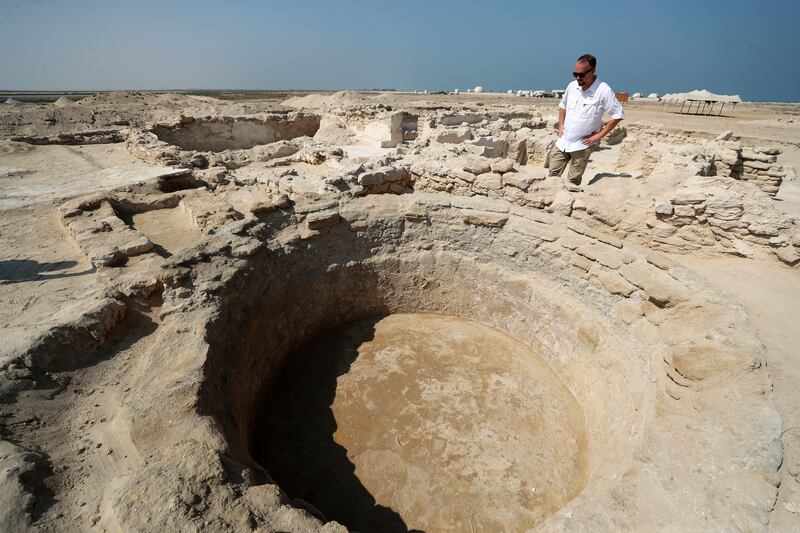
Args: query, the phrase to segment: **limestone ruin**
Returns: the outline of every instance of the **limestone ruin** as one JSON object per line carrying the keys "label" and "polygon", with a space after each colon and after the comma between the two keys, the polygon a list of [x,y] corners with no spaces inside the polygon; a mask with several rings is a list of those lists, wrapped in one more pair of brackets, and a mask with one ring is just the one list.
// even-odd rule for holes
{"label": "limestone ruin", "polygon": [[[776,374],[798,334],[779,324],[783,352],[739,299],[711,280],[700,259],[798,281],[800,233],[791,195],[800,151],[798,130],[716,131],[708,122],[682,127],[646,102],[593,153],[581,192],[569,192],[561,179],[548,177],[545,158],[554,138],[556,104],[501,95],[444,96],[341,93],[243,101],[165,94],[110,93],[70,103],[16,105],[0,111],[3,257],[0,266],[4,340],[0,358],[0,529],[60,531],[784,531],[800,522],[800,407],[791,384],[799,369]],[[798,310],[786,307],[777,290],[773,306],[787,316]],[[756,122],[778,111],[758,108]]]}

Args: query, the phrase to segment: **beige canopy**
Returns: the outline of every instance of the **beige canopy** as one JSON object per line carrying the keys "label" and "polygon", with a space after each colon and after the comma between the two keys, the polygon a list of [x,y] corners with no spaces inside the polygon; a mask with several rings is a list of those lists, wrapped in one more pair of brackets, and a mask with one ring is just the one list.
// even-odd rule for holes
{"label": "beige canopy", "polygon": [[699,90],[694,90],[683,93],[670,93],[666,94],[661,97],[662,101],[680,102],[689,101],[722,102],[729,103],[741,103],[743,99],[738,95],[724,95],[716,94],[704,89]]}
{"label": "beige canopy", "polygon": [[737,103],[741,103],[743,99],[738,95],[720,95],[703,89],[701,90],[695,90],[683,93],[669,93],[662,96],[659,100],[668,108],[680,104],[680,108],[676,111],[679,113],[709,115],[721,115],[726,105],[730,105],[731,110],[735,107]]}

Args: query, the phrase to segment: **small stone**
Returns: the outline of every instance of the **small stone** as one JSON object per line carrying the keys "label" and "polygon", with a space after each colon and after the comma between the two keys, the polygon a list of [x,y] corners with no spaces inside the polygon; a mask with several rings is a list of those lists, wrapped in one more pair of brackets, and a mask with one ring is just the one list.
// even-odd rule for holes
{"label": "small stone", "polygon": [[662,271],[647,264],[639,263],[631,263],[619,269],[621,275],[630,282],[643,290],[652,301],[661,307],[666,307],[689,299],[688,291],[678,282]]}
{"label": "small stone", "polygon": [[256,200],[247,205],[247,210],[254,215],[265,214],[276,210],[277,208],[272,202],[261,200]]}
{"label": "small stone", "polygon": [[111,267],[122,266],[127,260],[127,256],[115,248],[114,250],[99,253],[90,257],[91,264],[95,267]]}
{"label": "small stone", "polygon": [[616,269],[620,268],[623,264],[616,250],[604,244],[597,244],[593,245],[586,244],[579,246],[576,250],[577,253],[589,259],[594,260],[609,268]]}
{"label": "small stone", "polygon": [[793,248],[789,247],[784,247],[776,250],[775,249],[775,253],[780,260],[788,265],[793,266],[800,261],[800,256],[797,251]]}
{"label": "small stone", "polygon": [[474,175],[478,175],[490,172],[491,170],[491,166],[488,160],[485,158],[477,156],[470,156],[464,164],[462,168],[465,171]]}
{"label": "small stone", "polygon": [[547,211],[568,217],[571,215],[574,198],[574,196],[565,190],[559,190],[555,195],[553,201]]}
{"label": "small stone", "polygon": [[477,176],[473,185],[475,188],[487,190],[493,190],[498,191],[502,189],[503,185],[501,174],[491,173],[485,173]]}
{"label": "small stone", "polygon": [[524,235],[540,239],[548,242],[552,242],[557,240],[559,236],[554,230],[545,225],[533,221],[523,220],[516,220],[510,229],[515,232]]}
{"label": "small stone", "polygon": [[748,231],[752,234],[762,236],[776,236],[779,234],[778,229],[776,226],[769,224],[752,224],[748,227]]}
{"label": "small stone", "polygon": [[655,206],[655,212],[657,215],[668,216],[672,216],[674,212],[674,206],[670,203],[661,203]]}
{"label": "small stone", "polygon": [[472,211],[464,216],[463,220],[466,224],[493,227],[501,227],[505,225],[508,220],[508,216],[498,213],[488,212]]}
{"label": "small stone", "polygon": [[647,300],[641,303],[641,310],[648,322],[657,325],[661,324],[666,318],[666,311],[655,305],[652,301]]}
{"label": "small stone", "polygon": [[309,229],[318,229],[332,226],[338,223],[340,219],[339,211],[335,210],[328,210],[324,211],[320,211],[311,213],[306,217],[306,224]]}
{"label": "small stone", "polygon": [[766,170],[770,169],[770,164],[765,162],[750,160],[743,160],[743,166],[747,168],[761,170]]}
{"label": "small stone", "polygon": [[506,173],[503,177],[503,181],[504,185],[509,185],[526,192],[530,187],[535,178],[529,174],[516,172],[511,173]]}
{"label": "small stone", "polygon": [[513,161],[509,159],[501,159],[501,160],[494,162],[490,164],[491,171],[499,174],[503,174],[514,171]]}
{"label": "small stone", "polygon": [[675,205],[674,208],[674,215],[678,217],[693,218],[696,214],[694,207],[690,205]]}
{"label": "small stone", "polygon": [[467,127],[448,129],[438,134],[435,138],[436,142],[443,143],[458,144],[473,138],[472,131]]}
{"label": "small stone", "polygon": [[757,152],[769,155],[778,155],[782,153],[782,149],[775,147],[759,147],[754,150]]}
{"label": "small stone", "polygon": [[701,203],[705,201],[707,196],[706,193],[701,190],[697,189],[686,188],[677,191],[672,199],[672,203],[676,205],[695,204]]}
{"label": "small stone", "polygon": [[676,266],[674,262],[665,256],[656,252],[652,252],[646,255],[646,261],[660,269],[668,271],[675,266]]}
{"label": "small stone", "polygon": [[594,263],[594,262],[580,255],[577,254],[572,257],[571,263],[572,265],[585,271],[588,271]]}
{"label": "small stone", "polygon": [[635,290],[635,287],[624,279],[619,274],[612,272],[605,272],[605,271],[598,274],[599,280],[606,289],[613,294],[617,294],[622,296],[627,297]]}
{"label": "small stone", "polygon": [[718,141],[725,141],[730,139],[733,135],[733,131],[731,130],[727,130],[721,134],[716,137],[717,142]]}

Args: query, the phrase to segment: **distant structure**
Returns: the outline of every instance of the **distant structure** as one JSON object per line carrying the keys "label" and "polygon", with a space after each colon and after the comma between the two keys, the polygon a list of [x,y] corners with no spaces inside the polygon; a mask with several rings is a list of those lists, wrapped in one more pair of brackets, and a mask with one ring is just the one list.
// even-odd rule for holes
{"label": "distant structure", "polygon": [[654,92],[649,94],[648,94],[647,98],[659,98],[659,97],[658,93]]}
{"label": "distant structure", "polygon": [[484,88],[481,86],[476,86],[473,90],[474,93],[482,93],[484,92]]}
{"label": "distant structure", "polygon": [[[735,109],[735,105],[742,102],[740,95],[722,95],[713,93],[704,89],[699,90],[695,90],[684,93],[670,93],[666,94],[661,98],[662,106],[677,108],[678,103],[681,107],[676,111],[682,114],[721,115],[725,105],[730,105],[731,110]],[[717,105],[719,105],[716,113],[714,112]]]}
{"label": "distant structure", "polygon": [[461,92],[460,91],[457,87],[453,92],[453,93],[457,95]]}

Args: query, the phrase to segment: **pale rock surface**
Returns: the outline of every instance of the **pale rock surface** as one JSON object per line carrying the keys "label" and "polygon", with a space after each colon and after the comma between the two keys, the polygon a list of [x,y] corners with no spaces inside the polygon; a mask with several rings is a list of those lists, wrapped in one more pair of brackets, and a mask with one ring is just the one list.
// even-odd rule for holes
{"label": "pale rock surface", "polygon": [[[225,101],[206,96],[108,93],[63,106],[5,106],[0,116],[3,219],[0,223],[0,319],[6,334],[0,358],[0,408],[5,427],[0,444],[0,529],[147,531],[221,530],[310,531],[380,530],[523,531],[788,531],[800,512],[800,439],[788,429],[800,424],[792,347],[799,341],[791,324],[800,242],[798,197],[791,168],[800,163],[799,134],[786,122],[756,125],[722,116],[696,130],[647,102],[633,105],[627,123],[592,158],[583,191],[570,192],[543,169],[557,111],[549,102],[531,104],[506,95],[431,96],[361,93],[295,96],[278,105],[267,100]],[[356,318],[387,315],[424,329],[425,317],[447,317],[455,334],[436,328],[422,345],[432,357],[399,359],[410,343],[400,327],[383,349],[335,363],[319,387],[300,377],[293,400],[270,403],[299,409],[290,426],[313,437],[307,461],[291,440],[278,439],[271,454],[253,443],[258,427],[271,434],[281,425],[261,410],[264,395],[276,391],[298,349],[324,331],[339,335]],[[516,343],[553,375],[485,369],[492,359],[453,349],[469,328],[466,323],[502,334],[488,349]],[[529,428],[520,419],[496,436],[487,423],[503,419],[480,410],[544,417],[538,446],[506,439]],[[586,431],[583,447],[563,401],[546,408],[524,394],[549,383],[564,391]],[[458,462],[466,479],[491,480],[483,483],[454,480],[417,466],[417,459]],[[406,365],[448,353],[442,380]],[[517,471],[540,454],[536,487]],[[780,112],[753,105],[741,111],[756,121]],[[309,477],[280,470],[292,460],[311,470]],[[368,400],[388,397],[398,403],[387,412]],[[358,495],[368,502],[368,515],[351,511]],[[345,469],[324,464],[326,447]],[[365,527],[354,514],[379,520]]]}

